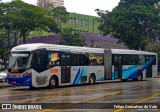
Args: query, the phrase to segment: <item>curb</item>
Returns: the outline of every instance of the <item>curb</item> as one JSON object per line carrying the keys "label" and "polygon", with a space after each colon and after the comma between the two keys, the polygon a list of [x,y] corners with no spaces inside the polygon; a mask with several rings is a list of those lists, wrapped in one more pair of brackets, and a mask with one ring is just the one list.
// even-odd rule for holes
{"label": "curb", "polygon": [[156,76],[158,77],[153,77],[156,78],[160,78],[160,76]]}
{"label": "curb", "polygon": [[9,87],[16,87],[11,85],[10,85],[6,85],[4,86],[0,86],[0,89],[8,88]]}

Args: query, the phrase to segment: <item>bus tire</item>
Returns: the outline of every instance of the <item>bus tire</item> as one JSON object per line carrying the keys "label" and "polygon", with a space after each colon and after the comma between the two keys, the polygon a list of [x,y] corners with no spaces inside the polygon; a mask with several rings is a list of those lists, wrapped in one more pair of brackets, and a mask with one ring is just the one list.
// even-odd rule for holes
{"label": "bus tire", "polygon": [[30,89],[34,90],[36,88],[33,86],[29,86]]}
{"label": "bus tire", "polygon": [[7,82],[7,78],[5,78],[5,82]]}
{"label": "bus tire", "polygon": [[136,79],[139,81],[142,81],[143,80],[143,76],[142,72],[139,72]]}
{"label": "bus tire", "polygon": [[129,79],[121,79],[123,83],[124,82],[125,82]]}
{"label": "bus tire", "polygon": [[51,77],[49,83],[49,87],[50,89],[54,89],[57,85],[57,79],[55,77]]}
{"label": "bus tire", "polygon": [[89,84],[91,85],[95,84],[95,82],[96,78],[94,74],[91,74],[89,78]]}

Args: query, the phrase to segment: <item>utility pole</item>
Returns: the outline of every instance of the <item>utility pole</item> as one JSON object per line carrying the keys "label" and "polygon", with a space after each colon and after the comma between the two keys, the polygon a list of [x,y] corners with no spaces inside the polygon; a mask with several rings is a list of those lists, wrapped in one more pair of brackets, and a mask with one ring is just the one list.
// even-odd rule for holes
{"label": "utility pole", "polygon": [[94,47],[95,40],[94,39],[94,20],[96,19],[93,19],[93,23],[92,34],[91,47]]}

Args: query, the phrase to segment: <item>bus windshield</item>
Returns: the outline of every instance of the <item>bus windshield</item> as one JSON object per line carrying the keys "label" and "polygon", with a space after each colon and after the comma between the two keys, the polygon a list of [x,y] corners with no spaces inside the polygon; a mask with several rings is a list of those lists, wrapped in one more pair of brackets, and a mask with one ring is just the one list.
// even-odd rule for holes
{"label": "bus windshield", "polygon": [[10,60],[9,63],[9,68],[11,69],[15,68],[20,69],[27,69],[27,67],[29,60],[30,52],[11,52],[9,60]]}

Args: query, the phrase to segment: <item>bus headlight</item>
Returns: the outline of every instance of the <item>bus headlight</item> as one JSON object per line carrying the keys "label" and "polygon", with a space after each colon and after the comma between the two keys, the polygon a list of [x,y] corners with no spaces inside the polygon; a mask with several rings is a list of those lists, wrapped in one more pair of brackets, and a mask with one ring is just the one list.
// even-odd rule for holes
{"label": "bus headlight", "polygon": [[23,77],[27,75],[31,75],[32,74],[32,70],[29,70],[23,73]]}

